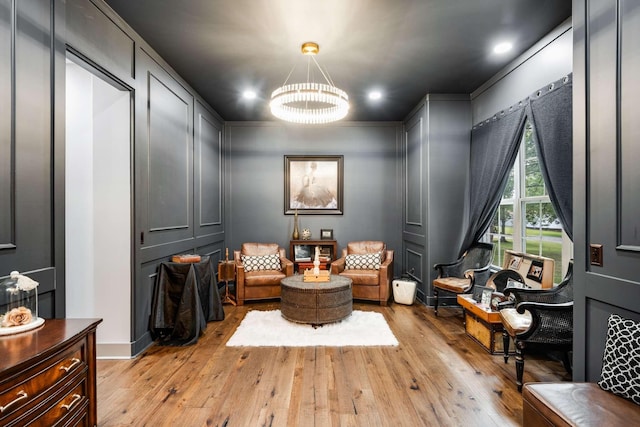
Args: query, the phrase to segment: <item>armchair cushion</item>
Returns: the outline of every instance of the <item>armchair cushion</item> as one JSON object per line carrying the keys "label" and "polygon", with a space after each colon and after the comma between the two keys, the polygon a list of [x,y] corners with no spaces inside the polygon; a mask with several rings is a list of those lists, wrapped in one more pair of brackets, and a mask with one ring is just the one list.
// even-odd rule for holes
{"label": "armchair cushion", "polygon": [[364,269],[369,270],[379,270],[381,263],[381,255],[380,251],[375,253],[361,254],[350,254],[346,255],[345,260],[345,269],[355,269],[360,270]]}
{"label": "armchair cushion", "polygon": [[612,314],[608,320],[608,327],[601,376],[601,380],[597,383],[602,389],[631,400],[635,403],[640,405],[640,323],[629,319],[625,319],[618,315]]}
{"label": "armchair cushion", "polygon": [[273,270],[280,271],[282,268],[280,260],[279,254],[275,253],[274,254],[264,255],[246,255],[242,254],[241,257],[245,272],[248,272],[260,270]]}

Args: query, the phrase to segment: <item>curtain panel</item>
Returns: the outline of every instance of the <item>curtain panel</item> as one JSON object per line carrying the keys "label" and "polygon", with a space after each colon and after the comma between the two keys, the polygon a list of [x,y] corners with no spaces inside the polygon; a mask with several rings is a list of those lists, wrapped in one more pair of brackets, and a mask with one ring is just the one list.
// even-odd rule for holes
{"label": "curtain panel", "polygon": [[573,240],[572,230],[573,226],[572,191],[573,176],[572,167],[573,154],[572,145],[572,80],[570,75],[553,83],[530,97],[526,113],[533,125],[534,131],[534,139],[537,147],[540,160],[541,169],[551,202],[569,238]]}
{"label": "curtain panel", "polygon": [[489,226],[500,203],[510,170],[513,166],[521,141],[525,123],[527,119],[533,123],[534,139],[537,148],[544,180],[552,203],[567,235],[572,239],[572,163],[573,159],[572,146],[572,79],[570,75],[541,89],[526,99],[511,107],[507,112],[503,111],[491,118],[473,127],[471,135],[469,221],[459,253],[461,255],[475,243],[481,240]]}
{"label": "curtain panel", "polygon": [[525,112],[524,103],[507,113],[503,112],[493,118],[474,127],[471,134],[470,175],[470,193],[469,224],[463,240],[463,244],[459,256],[474,243],[479,241],[491,223],[494,214],[500,203],[509,174],[516,158],[524,127],[525,119]]}

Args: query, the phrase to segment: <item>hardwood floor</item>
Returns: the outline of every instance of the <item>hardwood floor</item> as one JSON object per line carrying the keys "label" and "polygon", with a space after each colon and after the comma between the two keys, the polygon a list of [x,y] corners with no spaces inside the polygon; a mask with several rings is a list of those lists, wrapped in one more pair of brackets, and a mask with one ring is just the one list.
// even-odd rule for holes
{"label": "hardwood floor", "polygon": [[[382,312],[401,345],[394,347],[226,348],[225,344],[234,332],[248,310],[278,309],[279,303],[253,303],[242,307],[224,306],[226,318],[223,322],[210,322],[205,333],[196,345],[187,347],[168,347],[154,346],[133,360],[98,360],[98,421],[100,426],[295,426],[498,426],[521,425],[522,399],[516,388],[514,358],[505,364],[501,355],[490,355],[464,334],[460,308],[441,308],[436,318],[432,309],[418,303],[411,306],[392,304],[388,307],[354,302],[354,309]],[[525,381],[557,381],[570,379],[560,362],[544,357],[531,356],[525,362]]]}

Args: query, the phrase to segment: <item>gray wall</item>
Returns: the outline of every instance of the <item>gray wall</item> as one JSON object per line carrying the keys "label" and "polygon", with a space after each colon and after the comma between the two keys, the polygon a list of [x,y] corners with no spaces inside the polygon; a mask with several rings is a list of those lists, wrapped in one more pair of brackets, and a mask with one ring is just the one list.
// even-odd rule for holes
{"label": "gray wall", "polygon": [[471,95],[473,125],[491,117],[499,112],[524,99],[540,88],[563,77],[572,72],[572,40],[571,19],[568,19],[519,57],[477,89]]}
{"label": "gray wall", "polygon": [[[402,211],[400,159],[401,123],[393,122],[368,123],[364,122],[346,122],[320,127],[298,126],[275,122],[227,122],[225,126],[226,176],[226,243],[230,251],[239,249],[242,242],[276,242],[288,250],[293,227],[293,215],[284,215],[284,155],[344,155],[344,196],[343,215],[299,215],[299,228],[310,228],[313,238],[320,238],[320,229],[332,229],[340,251],[351,240],[381,240],[398,253],[401,246],[400,229]],[[395,274],[400,275],[401,259],[395,258]]]}
{"label": "gray wall", "polygon": [[0,0],[0,112],[0,223],[0,281],[14,269],[28,275],[41,284],[38,289],[40,318],[64,314],[64,295],[60,295],[56,289],[61,285],[55,280],[60,278],[54,253],[53,218],[54,201],[52,195],[53,176],[51,166],[53,159],[53,130],[51,118],[52,72],[51,62],[53,54],[50,47],[54,39],[52,27],[52,11],[48,2]]}
{"label": "gray wall", "polygon": [[[574,380],[597,381],[600,376],[608,315],[615,313],[640,322],[640,240],[636,231],[640,228],[640,196],[637,160],[640,153],[638,142],[638,122],[640,118],[636,104],[640,93],[640,60],[637,54],[640,40],[640,4],[636,2],[613,2],[602,0],[574,0],[574,95],[573,102],[574,124],[574,230],[575,256],[574,357]],[[589,244],[603,244],[603,266],[591,265],[589,258]]]}
{"label": "gray wall", "polygon": [[219,116],[123,21],[101,0],[42,1],[38,0],[0,0],[0,98],[3,113],[0,118],[0,190],[3,214],[0,218],[0,278],[14,269],[26,273],[40,282],[40,314],[45,317],[65,317],[65,228],[74,226],[64,222],[65,202],[65,60],[68,49],[97,74],[107,76],[132,93],[133,126],[131,130],[132,182],[132,277],[122,279],[131,282],[131,354],[137,354],[152,342],[149,333],[149,315],[157,265],[177,253],[195,252],[221,259],[224,245],[222,157],[223,123]]}
{"label": "gray wall", "polygon": [[[405,209],[402,221],[402,229],[404,269],[418,282],[418,298],[430,306],[433,302],[432,281],[438,276],[432,265],[436,263],[453,261],[457,259],[467,218],[467,195],[470,146],[471,114],[469,96],[463,95],[428,94],[405,121],[405,136],[403,140],[403,205]],[[456,302],[445,295],[441,300],[443,304]]]}

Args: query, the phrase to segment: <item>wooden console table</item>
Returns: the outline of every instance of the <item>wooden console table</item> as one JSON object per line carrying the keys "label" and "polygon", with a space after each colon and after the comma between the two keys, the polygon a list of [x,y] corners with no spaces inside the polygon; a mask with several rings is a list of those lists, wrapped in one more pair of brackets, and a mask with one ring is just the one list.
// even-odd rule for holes
{"label": "wooden console table", "polygon": [[[289,258],[294,264],[294,272],[301,272],[300,268],[313,268],[313,262],[315,254],[315,247],[319,246],[321,251],[328,259],[328,261],[321,261],[320,269],[329,270],[330,263],[338,258],[337,249],[337,240],[291,240],[290,243]],[[301,252],[308,254],[307,259],[296,259],[296,254]],[[298,251],[296,251],[296,247],[298,247]]]}
{"label": "wooden console table", "polygon": [[0,419],[0,426],[39,426],[70,425],[97,426],[96,385],[96,368],[95,331],[102,319],[47,319],[42,327],[30,331],[0,337]]}

